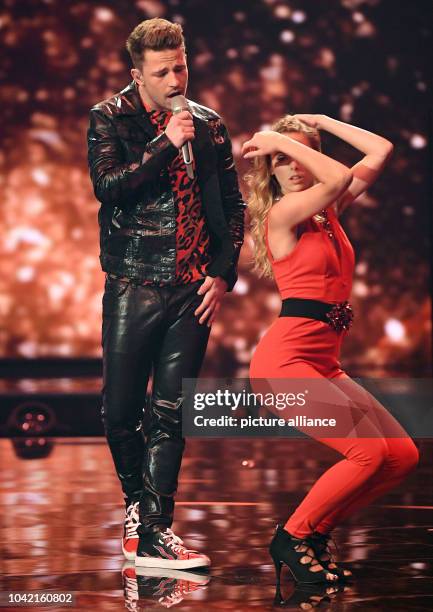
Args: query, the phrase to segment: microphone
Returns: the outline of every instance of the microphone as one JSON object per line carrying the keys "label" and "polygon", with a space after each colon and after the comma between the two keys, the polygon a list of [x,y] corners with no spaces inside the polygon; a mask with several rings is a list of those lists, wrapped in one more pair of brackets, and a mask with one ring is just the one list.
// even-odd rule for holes
{"label": "microphone", "polygon": [[[194,173],[193,164],[194,158],[191,143],[192,142],[188,141],[182,145],[181,150],[184,162],[186,166],[187,175],[190,179],[194,179]],[[181,95],[177,95],[171,99],[172,111],[174,115],[179,113],[185,110],[190,111],[187,101],[185,97]]]}

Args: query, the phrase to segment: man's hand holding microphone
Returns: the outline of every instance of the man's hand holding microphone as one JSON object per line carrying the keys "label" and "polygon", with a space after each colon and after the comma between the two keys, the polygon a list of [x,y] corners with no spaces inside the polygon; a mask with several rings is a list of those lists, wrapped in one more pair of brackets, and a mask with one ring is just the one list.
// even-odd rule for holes
{"label": "man's hand holding microphone", "polygon": [[195,136],[195,132],[192,115],[189,111],[188,103],[185,97],[181,95],[172,97],[171,102],[173,115],[170,120],[165,131],[167,136],[177,148],[181,149],[183,159],[187,170],[187,174],[190,179],[194,179],[193,156],[191,142]]}
{"label": "man's hand holding microphone", "polygon": [[168,137],[176,148],[181,149],[182,145],[186,142],[194,139],[195,133],[192,116],[190,112],[185,109],[178,114],[173,114],[168,123],[165,132]]}

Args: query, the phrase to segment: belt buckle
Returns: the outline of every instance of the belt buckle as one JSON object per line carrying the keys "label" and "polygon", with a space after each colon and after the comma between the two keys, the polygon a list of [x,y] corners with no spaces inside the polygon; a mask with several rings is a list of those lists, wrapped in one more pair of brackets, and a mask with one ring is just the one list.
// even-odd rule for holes
{"label": "belt buckle", "polygon": [[349,329],[353,322],[354,316],[353,310],[351,306],[348,301],[346,301],[335,304],[331,309],[326,315],[328,324],[336,331],[347,330]]}

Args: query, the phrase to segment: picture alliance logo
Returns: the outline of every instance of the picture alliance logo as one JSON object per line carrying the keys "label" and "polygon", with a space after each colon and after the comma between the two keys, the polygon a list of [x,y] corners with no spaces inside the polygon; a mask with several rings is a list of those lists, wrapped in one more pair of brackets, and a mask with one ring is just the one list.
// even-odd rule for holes
{"label": "picture alliance logo", "polygon": [[288,407],[292,407],[296,406],[301,407],[305,406],[308,389],[303,392],[293,393],[255,393],[245,391],[239,392],[232,392],[227,389],[209,393],[194,393],[194,409],[198,411],[213,407],[229,407],[233,412],[241,407],[267,407],[282,411]]}

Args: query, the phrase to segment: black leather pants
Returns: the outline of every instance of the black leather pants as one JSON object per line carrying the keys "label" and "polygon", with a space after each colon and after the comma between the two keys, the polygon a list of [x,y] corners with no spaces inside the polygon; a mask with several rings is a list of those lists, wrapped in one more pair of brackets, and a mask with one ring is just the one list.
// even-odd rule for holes
{"label": "black leather pants", "polygon": [[[136,285],[127,280],[113,279],[107,275],[103,300],[102,346],[103,350],[103,403],[101,414],[107,439],[126,502],[139,499],[140,526],[138,531],[143,534],[158,526],[172,526],[174,499],[185,441],[181,431],[182,393],[182,378],[197,378],[207,346],[210,329],[206,324],[200,325],[194,312],[204,298],[196,293],[204,279],[188,285],[163,287]],[[149,376],[153,369],[153,382],[149,405],[144,410]]]}

